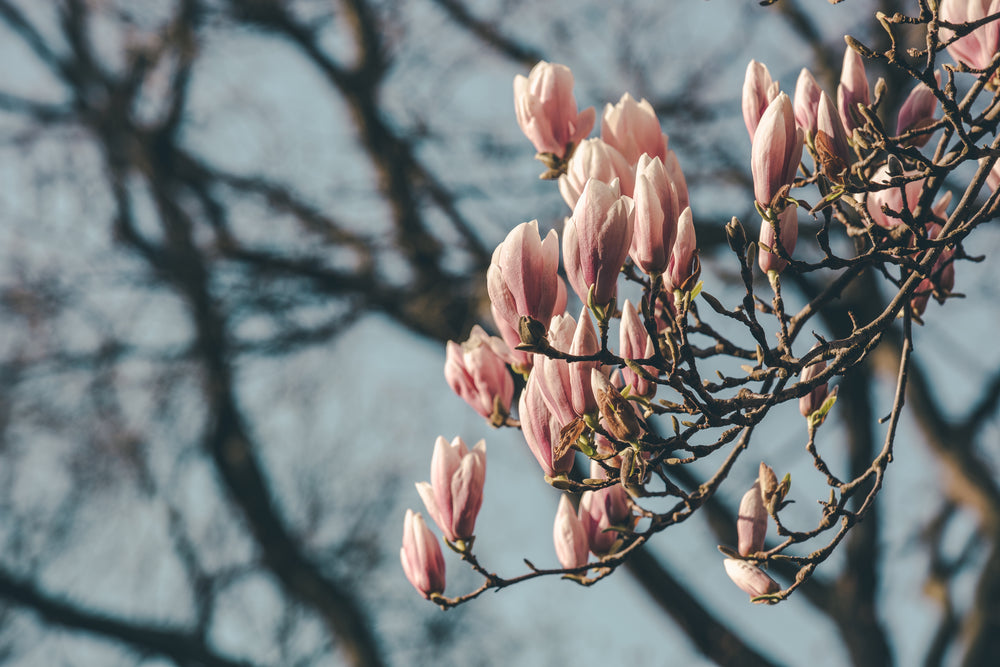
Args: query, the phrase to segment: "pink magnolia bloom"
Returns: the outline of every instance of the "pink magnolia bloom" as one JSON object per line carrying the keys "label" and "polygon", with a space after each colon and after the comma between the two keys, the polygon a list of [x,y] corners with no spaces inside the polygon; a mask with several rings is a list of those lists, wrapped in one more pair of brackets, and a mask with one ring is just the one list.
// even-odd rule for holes
{"label": "pink magnolia bloom", "polygon": [[484,440],[479,441],[470,453],[462,438],[456,437],[450,444],[440,435],[436,440],[431,462],[431,483],[417,483],[416,487],[430,515],[447,539],[452,542],[471,538],[474,534],[475,522],[482,503],[486,463],[486,448]]}
{"label": "pink magnolia bloom", "polygon": [[[780,234],[780,247],[785,249],[788,256],[792,255],[796,246],[798,231],[797,206],[787,206],[785,210],[778,214],[778,227]],[[758,265],[765,274],[771,271],[782,272],[787,265],[787,261],[776,254],[766,251],[761,247],[758,253]],[[759,240],[760,244],[776,250],[779,242],[771,222],[762,219]]]}
{"label": "pink magnolia bloom", "polygon": [[744,495],[741,500],[738,512],[737,528],[738,542],[738,551],[740,555],[746,556],[763,549],[767,531],[768,513],[764,505],[759,481],[756,481],[750,489]]}
{"label": "pink magnolia bloom", "polygon": [[[986,181],[987,186],[989,187],[991,191],[995,191],[1000,185],[1000,160],[997,160],[987,176]],[[979,163],[981,163],[987,158],[981,158]]]}
{"label": "pink magnolia bloom", "polygon": [[543,241],[540,236],[537,221],[533,220],[516,226],[495,250],[487,274],[487,287],[496,318],[501,319],[511,328],[517,332],[520,316],[528,316],[544,324],[548,324],[555,312],[559,296],[560,282],[558,272],[559,241],[555,231],[551,229]]}
{"label": "pink magnolia bloom", "polygon": [[803,68],[800,73],[797,82],[794,95],[794,114],[797,125],[806,133],[815,136],[817,123],[817,109],[820,99],[821,90],[816,82],[814,77],[808,69]]}
{"label": "pink magnolia bloom", "polygon": [[[579,518],[588,543],[589,549],[595,556],[600,557],[609,553],[618,536],[617,531],[610,530],[611,522],[600,499],[595,491],[585,491],[581,497],[579,511]],[[621,489],[620,485],[612,488]]]}
{"label": "pink magnolia bloom", "polygon": [[559,504],[555,519],[553,531],[554,544],[557,557],[563,568],[574,568],[586,564],[589,557],[589,547],[586,534],[582,524],[566,495],[562,495]]}
{"label": "pink magnolia bloom", "polygon": [[627,91],[616,105],[607,104],[602,117],[601,137],[604,142],[618,150],[629,164],[636,164],[641,156],[645,154],[665,160],[667,149],[667,137],[662,132],[659,121],[650,103],[644,99],[637,102]]}
{"label": "pink magnolia bloom", "polygon": [[[931,88],[922,82],[915,86],[901,106],[897,119],[896,135],[901,135],[908,131],[925,127],[933,122],[937,104],[937,100]],[[929,141],[931,134],[924,134],[908,142],[915,147],[922,147]],[[935,72],[936,81],[940,86],[940,72]]]}
{"label": "pink magnolia bloom", "polygon": [[665,281],[670,289],[676,290],[689,291],[693,288],[700,274],[700,262],[698,258],[697,243],[692,213],[690,207],[686,207],[678,218],[678,231],[669,263]]}
{"label": "pink magnolia bloom", "polygon": [[563,246],[564,264],[571,286],[584,303],[588,303],[588,294],[593,286],[595,305],[606,306],[615,295],[619,272],[627,257],[633,234],[634,210],[633,201],[628,197],[620,196],[618,184],[613,181],[610,186],[592,178],[587,183],[571,217],[567,219],[563,234]]}
{"label": "pink magnolia bloom", "polygon": [[[947,49],[956,62],[964,64],[973,69],[986,69],[1000,48],[1000,23],[993,21],[976,29],[948,46]],[[972,22],[1000,12],[1000,0],[942,0],[939,10],[941,19],[950,23],[957,24]],[[955,34],[950,30],[941,28],[941,39],[949,39]]]}
{"label": "pink magnolia bloom", "polygon": [[565,156],[568,146],[577,144],[588,135],[594,124],[596,113],[593,107],[578,113],[576,100],[573,94],[573,75],[567,66],[541,61],[533,67],[527,78],[518,74],[514,80],[514,98],[517,121],[523,132],[539,153],[552,153],[561,158]]}
{"label": "pink magnolia bloom", "polygon": [[[619,525],[625,525],[631,521],[631,509],[627,494],[620,485],[616,487],[609,487],[604,490],[613,491],[606,494],[606,512],[612,523]],[[607,473],[600,464],[592,460],[590,464],[590,477],[594,479],[607,479]],[[610,461],[607,463],[614,463]]]}
{"label": "pink magnolia bloom", "polygon": [[[921,179],[905,183],[905,203],[899,187],[893,187],[869,193],[867,200],[867,209],[875,223],[884,228],[890,229],[903,223],[899,217],[904,207],[912,211],[918,203],[925,179]],[[871,180],[873,184],[887,184],[891,181],[887,166],[883,166],[876,171]],[[895,213],[895,217],[885,212],[883,208]]]}
{"label": "pink magnolia bloom", "polygon": [[778,592],[781,588],[779,584],[760,569],[745,561],[727,558],[723,561],[726,573],[737,586],[752,597]]}
{"label": "pink magnolia bloom", "polygon": [[[595,556],[600,557],[608,554],[619,536],[619,532],[608,529],[612,526],[631,525],[631,512],[626,493],[620,484],[595,491],[585,491],[581,497],[579,509],[579,519],[585,533],[590,550]],[[600,465],[591,461],[591,479],[605,479],[608,475]]]}
{"label": "pink magnolia bloom", "polygon": [[[501,297],[506,308],[499,310],[491,302],[491,311],[496,326],[505,345],[496,345],[492,348],[511,366],[514,371],[525,375],[532,369],[532,353],[515,349],[522,343],[519,328],[519,318],[516,314],[516,307],[508,290],[500,289]],[[553,313],[560,314],[565,313],[568,296],[565,281],[560,277],[556,277],[557,293]],[[548,325],[549,321],[542,323]]]}
{"label": "pink magnolia bloom", "polygon": [[[505,359],[517,373],[530,371],[532,364],[532,353],[516,350],[516,346],[521,344],[520,334],[515,322],[509,322],[503,318],[501,311],[491,304],[491,311],[496,326],[507,346]],[[513,312],[513,305],[510,310],[505,312]]]}
{"label": "pink magnolia bloom", "polygon": [[742,94],[742,109],[745,123],[752,142],[758,125],[765,110],[769,105],[779,94],[778,82],[773,81],[767,67],[761,63],[751,60],[747,67]]}
{"label": "pink magnolia bloom", "polygon": [[[602,370],[598,361],[575,362],[571,363],[563,361],[569,365],[570,396],[574,412],[579,416],[590,413],[594,413],[597,409],[597,402],[591,387],[591,373],[592,369]],[[595,354],[600,351],[600,343],[593,325],[588,308],[584,307],[581,312],[570,348],[568,353],[578,356],[586,356]]]}
{"label": "pink magnolia bloom", "polygon": [[[653,316],[656,325],[656,329],[659,334],[672,328],[678,313],[674,299],[667,299],[658,299],[654,307]],[[668,284],[670,290],[677,289]],[[692,281],[692,287],[695,283]]]}
{"label": "pink magnolia bloom", "polygon": [[685,177],[682,171],[676,155],[674,151],[668,149],[664,162],[664,166],[671,181],[677,193],[679,207],[681,211],[689,206],[689,195]]}
{"label": "pink magnolia bloom", "polygon": [[[827,397],[828,391],[828,383],[823,383],[799,399],[799,404],[800,412],[804,417],[808,417],[822,406]],[[813,363],[802,370],[800,378],[803,383],[810,381],[824,371],[827,365],[825,361],[820,360]]]}
{"label": "pink magnolia bloom", "polygon": [[634,194],[635,216],[634,227],[629,252],[636,265],[650,276],[662,274],[667,268],[677,232],[677,221],[681,211],[677,191],[660,157],[651,158],[644,154],[638,162]]}
{"label": "pink magnolia bloom", "polygon": [[[923,314],[933,292],[937,290],[947,293],[954,289],[955,276],[954,261],[955,249],[949,247],[939,255],[933,267],[929,278],[924,278],[918,285],[910,302],[912,310],[918,316]],[[928,239],[937,239],[942,229],[941,225],[931,222],[928,226]],[[935,206],[936,211],[940,210],[943,214],[943,209],[947,206],[947,202]]]}
{"label": "pink magnolia bloom", "polygon": [[428,600],[433,593],[443,593],[445,586],[445,564],[440,546],[436,538],[426,525],[421,515],[407,508],[404,523],[404,528],[400,558],[404,574],[417,591]]}
{"label": "pink magnolia bloom", "polygon": [[869,87],[863,60],[860,54],[848,46],[845,51],[840,82],[837,92],[837,104],[843,124],[848,135],[852,134],[854,129],[865,124],[854,119],[860,119],[857,110],[858,103],[868,107],[871,103]]}
{"label": "pink magnolia bloom", "polygon": [[571,209],[575,208],[586,184],[592,178],[609,185],[615,178],[619,180],[621,194],[630,196],[633,192],[635,176],[635,163],[629,163],[619,151],[600,139],[595,138],[583,141],[569,162],[566,173],[559,177],[559,190],[565,201]]}
{"label": "pink magnolia bloom", "polygon": [[[479,325],[472,328],[469,339],[461,345],[449,340],[446,347],[445,377],[451,389],[486,419],[497,418],[501,419],[509,413],[514,391],[513,380],[507,368],[502,351],[508,347],[502,340],[488,336]],[[502,415],[493,414],[498,407]]]}
{"label": "pink magnolia bloom", "polygon": [[[579,415],[574,408],[570,380],[570,364],[564,360],[550,358],[536,353],[531,377],[535,378],[544,399],[550,411],[556,418],[560,428],[566,426]],[[548,334],[549,343],[558,351],[570,351],[578,324],[571,315],[565,314],[553,318]]]}
{"label": "pink magnolia bloom", "polygon": [[[538,354],[535,359],[535,369],[531,372],[537,379],[543,397],[552,414],[556,417],[560,427],[564,427],[577,417],[597,411],[597,404],[590,385],[591,370],[601,366],[598,361],[574,362],[551,358]],[[578,322],[568,315],[554,318],[549,334],[550,342],[556,349],[580,356],[593,355],[601,349],[587,306],[583,308]]]}
{"label": "pink magnolia bloom", "polygon": [[[622,309],[622,316],[620,328],[620,353],[623,358],[633,360],[643,359],[652,357],[655,352],[654,344],[636,310],[629,300],[625,300]],[[621,375],[624,383],[630,386],[630,394],[650,398],[655,394],[657,386],[654,382],[644,379],[627,366],[621,369]],[[649,366],[642,367],[655,377],[658,373],[655,367]]]}
{"label": "pink magnolia bloom", "polygon": [[761,119],[753,138],[751,153],[751,166],[756,200],[763,207],[770,207],[775,196],[783,187],[792,183],[801,158],[803,139],[803,131],[797,127],[791,102],[786,94],[780,93],[768,106]]}
{"label": "pink magnolia bloom", "polygon": [[537,372],[533,372],[529,377],[525,388],[522,392],[519,401],[519,415],[522,431],[530,450],[547,476],[553,477],[560,474],[567,473],[572,469],[574,460],[574,450],[569,450],[560,458],[553,459],[553,448],[559,443],[561,424],[549,408],[543,396]]}

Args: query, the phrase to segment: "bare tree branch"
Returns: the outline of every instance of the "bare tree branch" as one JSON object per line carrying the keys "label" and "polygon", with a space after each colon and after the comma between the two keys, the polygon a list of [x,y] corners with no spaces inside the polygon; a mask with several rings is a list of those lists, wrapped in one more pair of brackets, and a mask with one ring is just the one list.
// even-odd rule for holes
{"label": "bare tree branch", "polygon": [[19,579],[6,572],[0,572],[0,596],[14,604],[29,608],[50,623],[75,631],[82,631],[122,643],[139,655],[157,654],[175,661],[180,665],[206,667],[248,667],[250,663],[234,660],[218,654],[205,644],[204,638],[200,632],[187,633],[161,629],[118,619],[111,616],[93,612],[54,597],[42,591],[31,583]]}

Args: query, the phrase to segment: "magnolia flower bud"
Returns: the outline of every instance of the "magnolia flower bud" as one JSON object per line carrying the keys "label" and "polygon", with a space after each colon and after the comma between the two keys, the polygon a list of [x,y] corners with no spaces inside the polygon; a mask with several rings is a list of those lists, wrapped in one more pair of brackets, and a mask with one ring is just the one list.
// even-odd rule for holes
{"label": "magnolia flower bud", "polygon": [[687,207],[682,212],[678,219],[678,230],[667,271],[665,275],[665,281],[672,290],[690,291],[696,285],[700,272],[700,262],[698,256],[697,242],[691,209]]}
{"label": "magnolia flower bud", "polygon": [[574,457],[572,449],[559,457],[552,456],[559,441],[561,426],[558,419],[550,410],[543,396],[537,374],[533,372],[529,377],[519,400],[519,416],[522,431],[530,450],[547,476],[552,477],[568,472],[572,469]]}
{"label": "magnolia flower bud", "polygon": [[602,420],[603,426],[612,437],[619,441],[628,442],[634,441],[640,436],[642,431],[632,403],[622,397],[618,390],[611,385],[607,377],[599,370],[595,368],[591,370],[591,385]]}
{"label": "magnolia flower bud", "polygon": [[779,484],[773,469],[765,463],[761,461],[759,468],[758,481],[760,485],[762,500],[769,513],[780,510],[783,502],[790,489],[791,479],[790,474],[787,473]]}
{"label": "magnolia flower bud", "polygon": [[518,124],[539,153],[552,153],[558,158],[564,158],[568,148],[576,145],[588,135],[594,124],[596,113],[593,107],[578,113],[576,100],[573,94],[573,75],[567,66],[541,61],[533,67],[527,78],[518,74],[513,81],[515,108]]}
{"label": "magnolia flower bud", "polygon": [[814,144],[825,174],[832,180],[836,182],[842,182],[844,173],[852,160],[850,145],[847,135],[840,117],[832,101],[825,92],[821,92],[817,110],[817,123]]}
{"label": "magnolia flower bud", "polygon": [[516,226],[495,250],[487,274],[487,286],[496,319],[502,319],[513,331],[518,331],[520,317],[527,316],[547,325],[554,316],[560,290],[560,280],[558,275],[559,247],[558,237],[554,230],[550,230],[543,241],[540,236],[537,221],[533,220]]}
{"label": "magnolia flower bud", "polygon": [[593,288],[593,304],[602,307],[608,305],[616,292],[618,276],[627,256],[632,239],[634,220],[634,207],[631,198],[620,196],[617,183],[613,182],[611,186],[592,178],[585,187],[571,217],[567,220],[564,230],[563,245],[564,265],[572,287],[585,304],[589,303],[588,296]]}
{"label": "magnolia flower bud", "polygon": [[[604,495],[606,512],[610,519],[611,523],[618,525],[630,525],[632,520],[631,508],[627,495],[621,487],[621,485],[607,487],[599,492],[608,491]],[[590,465],[590,477],[596,479],[607,479],[607,473],[597,461],[591,460]],[[617,461],[614,457],[606,462],[613,467]]]}
{"label": "magnolia flower bud", "polygon": [[724,566],[727,574],[734,583],[742,590],[753,597],[775,593],[781,590],[780,585],[760,569],[745,561],[734,559],[724,559]]}
{"label": "magnolia flower bud", "polygon": [[629,253],[637,266],[650,276],[662,274],[668,267],[671,252],[676,236],[678,218],[681,212],[677,192],[661,159],[644,155],[639,158],[634,194],[635,220]]}
{"label": "magnolia flower bud", "polygon": [[[930,297],[935,291],[947,294],[953,289],[955,280],[954,265],[955,248],[945,248],[938,257],[933,267],[929,278],[924,278],[918,285],[910,302],[913,312],[919,317],[925,310]],[[935,223],[929,223],[928,228],[928,239],[936,239],[941,231],[942,227]],[[948,201],[944,201],[935,205],[935,214],[940,210],[942,215]],[[939,297],[939,301],[943,302],[943,297]]]}
{"label": "magnolia flower bud", "polygon": [[[822,406],[828,394],[828,383],[822,383],[810,392],[799,399],[799,404],[800,412],[804,417],[808,417]],[[808,382],[825,370],[827,364],[822,360],[814,362],[802,370],[801,375],[801,382],[805,383]],[[812,348],[814,349],[819,346],[817,345]]]}
{"label": "magnolia flower bud", "polygon": [[[579,511],[579,518],[587,538],[590,551],[596,556],[600,557],[610,553],[619,537],[619,532],[607,529],[611,526],[631,526],[633,522],[626,492],[620,484],[594,491],[587,491],[582,494]],[[604,479],[608,476],[600,465],[591,461],[591,477],[595,479]]]}
{"label": "magnolia flower bud", "polygon": [[758,480],[742,497],[738,512],[737,528],[738,542],[738,551],[740,555],[746,556],[763,549],[767,530],[768,513],[762,499],[761,488]]}
{"label": "magnolia flower bud", "polygon": [[665,160],[667,149],[667,137],[663,134],[654,110],[650,103],[644,99],[638,102],[627,91],[616,105],[607,104],[602,117],[601,139],[609,145],[617,149],[629,164],[636,164],[640,157],[645,154]]}
{"label": "magnolia flower bud", "polygon": [[747,241],[746,233],[740,221],[734,216],[725,228],[728,245],[739,257],[743,257],[746,251]]}
{"label": "magnolia flower bud", "polygon": [[[921,129],[930,125],[934,122],[934,115],[937,105],[937,100],[932,89],[922,82],[915,86],[901,106],[897,119],[896,135],[901,135],[909,131]],[[930,133],[908,140],[909,145],[920,147],[924,146],[930,139]],[[935,79],[940,86],[940,72],[935,72]]]}
{"label": "magnolia flower bud", "polygon": [[778,216],[777,228],[780,234],[780,241],[775,235],[775,228],[771,221],[762,219],[759,240],[761,246],[758,256],[758,263],[762,271],[766,274],[771,271],[782,272],[788,263],[778,255],[764,249],[764,246],[776,250],[779,245],[791,257],[796,245],[798,232],[797,215],[797,207],[793,205],[784,209]]}
{"label": "magnolia flower bud", "polygon": [[803,132],[796,124],[791,102],[786,94],[780,93],[768,106],[764,112],[753,138],[751,153],[751,169],[753,177],[755,198],[760,206],[766,208],[771,207],[776,195],[785,187],[793,182],[801,157],[803,142]]}
{"label": "magnolia flower bud", "polygon": [[[570,363],[566,360],[549,358],[539,354],[535,358],[535,368],[531,375],[536,375],[542,395],[551,412],[555,415],[561,428],[585,414],[596,412],[597,404],[590,387],[590,372],[600,364],[596,361],[576,362]],[[600,349],[600,344],[587,308],[583,307],[579,322],[568,315],[554,317],[550,332],[550,341],[556,349],[580,356],[596,354]]]}
{"label": "magnolia flower bud", "polygon": [[[988,67],[994,56],[1000,49],[1000,25],[995,21],[991,21],[950,44],[947,49],[954,60],[974,69],[984,69]],[[1000,12],[1000,0],[942,0],[939,6],[940,19],[955,24],[971,23]],[[955,32],[942,27],[940,31],[940,40],[947,41],[954,37]]]}
{"label": "magnolia flower bud", "polygon": [[[919,200],[925,179],[921,179],[907,182],[904,187],[906,200],[904,205],[903,196],[900,192],[900,188],[895,186],[873,192],[868,195],[867,202],[867,209],[873,220],[879,226],[889,229],[902,224],[900,217],[904,207],[911,211],[915,208]],[[873,184],[888,184],[891,180],[888,166],[883,164],[870,179]],[[891,216],[882,209],[886,208],[897,215]]]}
{"label": "magnolia flower bud", "polygon": [[[654,344],[637,312],[627,299],[622,306],[622,318],[620,328],[620,353],[623,358],[631,360],[650,358],[655,354]],[[622,380],[630,387],[631,395],[652,398],[655,394],[657,387],[656,383],[642,377],[627,366],[621,369]],[[644,370],[654,377],[658,374],[657,368],[650,366],[643,366]]]}
{"label": "magnolia flower bud", "polygon": [[745,122],[751,141],[752,141],[763,113],[768,106],[777,96],[779,92],[778,82],[773,81],[766,66],[752,59],[747,67],[742,95],[742,109]]}
{"label": "magnolia flower bud", "polygon": [[[571,365],[566,360],[550,358],[537,353],[534,359],[534,368],[531,375],[536,378],[543,397],[552,414],[556,417],[561,429],[580,415],[575,411],[573,403],[573,392],[570,380]],[[568,351],[572,345],[578,325],[572,316],[565,314],[554,317],[549,332],[550,344],[559,351]],[[589,380],[589,365],[587,371]]]}
{"label": "magnolia flower bud", "polygon": [[[986,177],[986,183],[990,190],[993,191],[997,190],[1000,185],[1000,160],[997,160]],[[980,158],[979,162],[982,163],[988,158]]]}
{"label": "magnolia flower bud", "polygon": [[559,177],[559,190],[564,200],[571,209],[575,208],[586,184],[591,178],[609,185],[618,178],[620,193],[629,196],[633,193],[635,177],[635,165],[627,161],[619,151],[598,138],[583,141],[568,164],[566,173]]}
{"label": "magnolia flower bud", "polygon": [[404,574],[417,591],[428,600],[432,595],[443,593],[445,586],[445,564],[439,543],[424,521],[420,514],[407,509],[404,521],[404,528],[400,558]]}
{"label": "magnolia flower bud", "polygon": [[[609,530],[611,524],[599,501],[595,496],[595,491],[585,491],[580,498],[579,517],[591,553],[598,557],[604,556],[610,552],[618,536],[617,531]],[[621,489],[620,485],[613,488]]]}
{"label": "magnolia flower bud", "polygon": [[449,541],[467,540],[473,536],[476,519],[482,503],[486,461],[486,448],[484,440],[479,441],[470,453],[462,438],[456,437],[450,444],[440,435],[436,441],[431,463],[431,483],[417,483],[416,487],[430,515]]}
{"label": "magnolia flower bud", "polygon": [[845,51],[840,82],[837,92],[837,104],[843,125],[848,135],[852,134],[854,129],[864,125],[864,121],[857,110],[858,103],[868,107],[871,103],[869,87],[863,60],[858,52],[848,46]]}
{"label": "magnolia flower bud", "polygon": [[794,114],[796,123],[805,133],[814,136],[816,132],[817,120],[817,108],[819,103],[821,91],[810,71],[803,67],[798,78],[794,95]]}
{"label": "magnolia flower bud", "polygon": [[557,557],[563,568],[573,568],[587,564],[589,547],[586,534],[582,524],[566,495],[561,495],[554,523],[553,534],[554,544]]}
{"label": "magnolia flower bud", "polygon": [[677,193],[679,210],[689,207],[689,195],[685,177],[682,171],[676,155],[674,151],[668,149],[664,164],[666,171]]}
{"label": "magnolia flower bud", "polygon": [[776,491],[778,487],[778,483],[776,475],[771,467],[764,462],[760,462],[759,467],[758,482],[760,485],[761,496],[765,506],[769,503],[770,499]]}
{"label": "magnolia flower bud", "polygon": [[461,345],[451,341],[447,342],[446,351],[445,378],[452,390],[462,398],[482,416],[489,420],[496,426],[502,424],[509,412],[514,390],[513,381],[501,352],[507,347],[502,340],[488,336],[482,328],[475,325],[468,340]]}
{"label": "magnolia flower bud", "polygon": [[[592,370],[600,370],[600,363],[595,361],[569,363],[569,370],[570,394],[574,411],[577,416],[595,412],[597,408],[597,402],[591,387],[592,382],[591,377]],[[584,356],[597,354],[600,350],[600,342],[598,338],[588,309],[584,307],[581,312],[569,351],[571,355]]]}

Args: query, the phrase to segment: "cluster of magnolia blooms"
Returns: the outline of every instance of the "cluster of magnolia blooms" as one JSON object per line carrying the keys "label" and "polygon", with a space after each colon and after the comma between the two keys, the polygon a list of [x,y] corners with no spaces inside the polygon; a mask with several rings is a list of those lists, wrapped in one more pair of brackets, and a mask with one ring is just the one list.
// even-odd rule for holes
{"label": "cluster of magnolia blooms", "polygon": [[[444,375],[450,387],[493,426],[518,426],[549,483],[562,489],[579,450],[590,458],[590,476],[576,510],[565,493],[557,506],[553,536],[558,563],[581,581],[591,554],[600,559],[619,550],[640,515],[632,496],[649,478],[642,441],[661,369],[648,364],[659,353],[653,340],[669,334],[697,292],[700,269],[694,221],[684,174],[650,103],[627,95],[603,110],[599,137],[588,138],[597,117],[593,108],[578,111],[570,69],[543,61],[514,81],[516,119],[547,169],[542,178],[558,179],[558,189],[570,210],[560,239],[554,229],[542,237],[536,220],[517,225],[495,251],[486,277],[497,338],[476,325],[465,343],[448,342]],[[857,129],[863,126],[872,95],[861,56],[847,48],[835,102],[803,68],[791,100],[760,62],[749,63],[742,94],[742,112],[751,142],[751,167],[756,207],[761,216],[757,262],[772,284],[792,260],[798,235],[798,202],[789,196],[806,146],[829,185],[843,185],[857,159]],[[481,442],[470,451],[460,437],[449,443],[439,436],[431,461],[431,482],[416,485],[427,511],[453,551],[469,555],[485,477],[485,444]],[[742,499],[737,521],[739,549],[724,561],[726,573],[753,598],[777,591],[781,587],[758,567],[742,559],[762,549],[769,516],[782,506],[790,480],[778,484],[772,469],[761,463],[759,479]],[[445,589],[444,561],[438,541],[419,513],[406,512],[401,561],[408,579],[425,598],[436,599]],[[866,222],[890,231],[902,225],[922,192],[923,180],[913,180],[902,187],[887,187],[868,193]],[[896,121],[896,134],[915,148],[927,143],[937,104],[933,91],[920,83],[903,102]],[[996,54],[1000,28],[995,21],[950,44],[952,56],[971,70],[983,70]],[[953,250],[942,252],[930,277],[924,280],[911,300],[912,315],[922,314],[931,294],[943,299],[954,285]],[[617,299],[619,277],[628,259],[659,292],[675,298],[635,304]],[[1000,11],[1000,0],[942,0],[941,17],[957,24]],[[800,398],[800,411],[816,426],[831,405],[825,382]],[[618,319],[620,368],[605,366],[598,359],[614,319]],[[584,305],[575,319],[567,310],[568,290],[559,273],[560,253],[569,286]],[[827,366],[820,359],[802,370],[803,383],[817,377]],[[902,175],[886,165],[871,180],[877,186]],[[512,371],[524,380],[514,417],[515,380]],[[934,218],[942,218],[949,195],[934,204]],[[934,239],[942,226],[929,222],[926,237]],[[993,170],[990,186],[1000,184],[1000,169]]]}

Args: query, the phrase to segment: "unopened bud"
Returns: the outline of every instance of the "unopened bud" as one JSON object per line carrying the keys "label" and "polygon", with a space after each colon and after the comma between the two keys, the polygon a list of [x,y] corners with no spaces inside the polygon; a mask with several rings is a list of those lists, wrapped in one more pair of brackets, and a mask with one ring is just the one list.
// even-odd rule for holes
{"label": "unopened bud", "polygon": [[530,348],[543,347],[547,344],[546,336],[546,328],[542,323],[528,316],[522,316],[519,320],[519,335],[523,346],[526,346]]}
{"label": "unopened bud", "polygon": [[723,561],[726,573],[737,586],[752,597],[756,597],[778,592],[781,588],[779,584],[759,568],[745,561],[728,558]]}
{"label": "unopened bud", "polygon": [[889,176],[902,176],[904,172],[903,166],[900,160],[894,155],[889,155],[886,162],[887,171]]}
{"label": "unopened bud", "polygon": [[745,230],[739,220],[734,216],[725,228],[727,239],[729,246],[737,255],[741,256],[745,253],[747,241]]}
{"label": "unopened bud", "polygon": [[791,480],[790,473],[786,473],[786,474],[779,485],[776,491],[779,501],[783,501],[790,489]]}
{"label": "unopened bud", "polygon": [[767,505],[770,499],[776,491],[778,484],[776,475],[771,467],[761,461],[759,468],[759,473],[758,480],[760,484],[760,492],[763,503]]}
{"label": "unopened bud", "polygon": [[884,78],[879,77],[876,82],[874,88],[874,93],[875,103],[878,104],[884,97],[886,95],[888,86]]}
{"label": "unopened bud", "polygon": [[765,499],[765,504],[769,513],[773,514],[782,508],[786,496],[790,489],[791,480],[790,474],[786,473],[786,475],[778,485],[774,492],[769,498]]}
{"label": "unopened bud", "polygon": [[746,556],[761,550],[763,547],[766,535],[768,515],[761,495],[761,486],[758,480],[744,495],[739,506],[737,523],[738,549],[740,555]]}
{"label": "unopened bud", "polygon": [[[828,391],[828,383],[823,383],[814,388],[810,393],[800,397],[799,402],[800,412],[804,417],[808,417],[821,408],[827,397]],[[805,383],[810,381],[826,369],[826,362],[819,360],[804,368],[801,374],[801,381]]]}
{"label": "unopened bud", "polygon": [[553,527],[553,537],[555,550],[559,561],[563,568],[574,568],[586,564],[589,556],[589,548],[585,530],[567,496],[561,495],[559,504]]}
{"label": "unopened bud", "polygon": [[430,599],[432,595],[443,593],[445,586],[445,565],[440,546],[436,538],[424,522],[420,514],[407,509],[405,517],[402,544],[400,552],[401,565],[408,580],[423,597]]}
{"label": "unopened bud", "polygon": [[635,453],[631,448],[624,448],[619,455],[620,460],[619,475],[621,486],[628,492],[631,486],[629,479],[633,474],[633,468]]}

